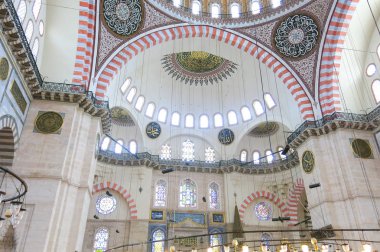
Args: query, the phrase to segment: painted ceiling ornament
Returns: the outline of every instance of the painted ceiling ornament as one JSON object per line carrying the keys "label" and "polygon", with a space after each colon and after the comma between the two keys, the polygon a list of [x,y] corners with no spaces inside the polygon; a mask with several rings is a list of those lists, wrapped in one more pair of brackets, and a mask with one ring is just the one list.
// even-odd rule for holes
{"label": "painted ceiling ornament", "polygon": [[234,140],[234,135],[233,131],[227,128],[225,128],[221,130],[218,135],[219,142],[225,145],[227,145],[231,144]]}
{"label": "painted ceiling ornament", "polygon": [[119,107],[114,107],[110,109],[111,115],[111,119],[112,123],[117,124],[115,125],[130,127],[135,126],[135,124],[132,117],[131,117],[129,113],[125,108]]}
{"label": "painted ceiling ornament", "polygon": [[154,139],[158,138],[161,133],[161,129],[160,125],[156,122],[150,122],[146,127],[146,133],[149,138]]}
{"label": "painted ceiling ornament", "polygon": [[277,132],[279,128],[279,124],[275,122],[271,122],[265,123],[267,122],[262,122],[252,129],[248,134],[249,136],[258,137],[264,137],[275,134]]}
{"label": "painted ceiling ornament", "polygon": [[190,52],[183,52],[166,55],[161,59],[162,65],[165,71],[175,79],[190,85],[204,85],[218,83],[229,77],[237,71],[237,64],[218,56],[202,51],[192,51]]}
{"label": "painted ceiling ornament", "polygon": [[285,56],[295,58],[300,57],[305,55],[314,49],[317,43],[319,35],[318,27],[315,21],[310,17],[306,15],[301,14],[297,14],[289,17],[284,20],[280,24],[277,28],[274,35],[274,43],[277,49]]}
{"label": "painted ceiling ornament", "polygon": [[64,114],[55,112],[53,111],[46,111],[48,112],[43,111],[39,111],[39,112],[35,121],[35,123],[34,132],[46,134],[60,134],[61,128],[62,127],[64,118]]}
{"label": "painted ceiling ornament", "polygon": [[119,35],[124,36],[129,36],[133,34],[138,31],[141,25],[143,18],[143,10],[141,0],[104,0],[103,5],[103,13],[104,19],[107,24],[112,31]]}

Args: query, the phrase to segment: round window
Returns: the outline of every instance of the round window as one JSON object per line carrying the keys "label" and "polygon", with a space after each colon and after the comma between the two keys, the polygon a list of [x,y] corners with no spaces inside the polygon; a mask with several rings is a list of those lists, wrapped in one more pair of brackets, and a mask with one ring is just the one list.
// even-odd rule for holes
{"label": "round window", "polygon": [[369,77],[373,76],[376,72],[377,69],[376,68],[375,64],[372,63],[368,65],[366,71],[366,72]]}
{"label": "round window", "polygon": [[106,215],[112,213],[116,208],[116,199],[112,196],[104,195],[100,195],[97,200],[96,203],[96,210],[101,214]]}

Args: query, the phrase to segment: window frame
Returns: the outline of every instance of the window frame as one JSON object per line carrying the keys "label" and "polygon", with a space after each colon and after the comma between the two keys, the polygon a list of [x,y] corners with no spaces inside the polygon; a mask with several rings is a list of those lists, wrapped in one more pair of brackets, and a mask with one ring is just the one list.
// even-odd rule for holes
{"label": "window frame", "polygon": [[[273,162],[274,160],[275,162],[275,158],[273,154],[273,151],[269,149],[266,149],[265,152],[266,160],[268,164],[272,164]],[[270,154],[267,153],[270,152]]]}
{"label": "window frame", "polygon": [[[111,142],[111,141],[110,137],[107,136],[103,138],[101,142],[100,149],[104,151],[108,150],[110,146]],[[106,148],[103,148],[103,147],[105,140],[109,140],[108,141]]]}
{"label": "window frame", "polygon": [[[246,149],[242,149],[240,152],[239,158],[240,162],[245,163],[249,162],[248,161],[248,151]],[[245,154],[245,160],[242,160],[242,156],[244,152]]]}
{"label": "window frame", "polygon": [[[168,110],[165,108],[163,107],[159,109],[157,116],[157,121],[161,122],[162,123],[166,123],[167,121],[168,114]],[[161,120],[160,117],[161,111],[165,111],[165,116],[164,120]]]}
{"label": "window frame", "polygon": [[[133,139],[129,141],[128,145],[128,149],[131,154],[137,154],[138,152],[138,145],[136,140]],[[132,149],[131,146],[132,143],[136,144],[135,145],[135,150],[134,152],[130,149]]]}
{"label": "window frame", "polygon": [[[200,2],[201,1],[195,0],[193,0],[191,6],[191,11],[192,15],[195,15],[200,16],[200,15],[202,11],[202,6]],[[194,5],[198,5],[199,7],[199,9],[197,13],[194,12]]]}
{"label": "window frame", "polygon": [[[253,164],[258,165],[261,163],[261,155],[259,150],[254,150],[252,153],[252,160]],[[255,159],[255,153],[259,154],[258,155],[258,159]]]}
{"label": "window frame", "polygon": [[[154,207],[166,207],[167,205],[168,187],[168,183],[165,179],[161,178],[158,178],[155,184],[154,198],[154,202],[153,203]],[[162,200],[163,204],[156,204],[157,200],[157,191],[159,184],[162,180],[165,184],[164,188],[164,199]]]}
{"label": "window frame", "polygon": [[[117,154],[122,154],[123,150],[124,141],[122,139],[118,139],[115,144],[114,149],[114,153]],[[117,148],[120,148],[120,152],[119,152]]]}
{"label": "window frame", "polygon": [[[132,82],[131,78],[129,77],[126,78],[126,79],[120,87],[120,90],[123,95],[125,95],[127,93],[128,89],[130,86]],[[125,88],[123,88],[124,86]],[[124,89],[124,91],[122,90]]]}
{"label": "window frame", "polygon": [[[233,110],[231,110],[227,113],[227,117],[228,125],[230,126],[237,125],[238,123],[237,113]],[[234,114],[236,121],[235,123],[231,123],[230,120],[231,122],[230,118],[230,114]]]}
{"label": "window frame", "polygon": [[[252,102],[252,106],[255,113],[256,117],[258,117],[264,114],[265,114],[265,109],[261,102],[259,100],[255,100]],[[261,108],[262,112],[260,113],[258,113],[256,108],[255,105],[255,104],[259,104]]]}
{"label": "window frame", "polygon": [[[203,114],[199,116],[199,128],[204,129],[210,128],[209,118],[207,114]],[[205,121],[206,119],[205,123],[206,121],[206,125],[202,125],[202,120],[203,122],[202,118],[206,118]]]}
{"label": "window frame", "polygon": [[[216,3],[212,3],[210,6],[211,18],[220,18],[221,12],[221,8],[220,4]],[[216,7],[217,9],[217,13],[213,13],[213,8]]]}
{"label": "window frame", "polygon": [[[149,118],[153,118],[154,117],[155,109],[156,111],[156,106],[154,102],[149,102],[147,105],[146,109],[145,110],[145,116]],[[153,106],[151,115],[147,115],[149,114],[147,113],[151,106]]]}
{"label": "window frame", "polygon": [[[220,113],[215,113],[213,117],[214,126],[215,128],[219,128],[224,127],[224,119],[222,114]],[[217,116],[220,116],[221,122],[220,120],[221,124],[222,125],[218,126],[216,124],[217,120],[216,119]]]}
{"label": "window frame", "polygon": [[[241,7],[239,3],[235,2],[234,2],[230,4],[230,8],[229,8],[230,10],[231,18],[236,19],[236,18],[240,18],[241,15],[240,14]],[[237,12],[236,14],[233,10],[235,6],[237,8]]]}
{"label": "window frame", "polygon": [[[141,112],[143,109],[145,102],[145,97],[142,95],[141,95],[137,97],[134,108],[138,111]],[[142,99],[141,105],[139,104],[138,104],[141,99]]]}
{"label": "window frame", "polygon": [[[371,86],[371,90],[374,97],[375,103],[378,104],[380,103],[380,79],[376,79],[372,82]],[[375,93],[374,86],[374,85],[376,82],[379,90],[378,94]]]}
{"label": "window frame", "polygon": [[[134,85],[133,87],[131,87],[127,93],[126,97],[127,103],[128,101],[131,105],[133,103],[135,96],[136,98],[137,93],[137,89]],[[133,89],[134,91],[134,93],[132,97],[130,99],[130,95],[132,91]]]}
{"label": "window frame", "polygon": [[[189,113],[190,114],[186,114],[185,117],[185,128],[194,128],[195,126],[195,118],[193,114]],[[190,126],[188,126],[188,118],[192,118],[192,125]]]}
{"label": "window frame", "polygon": [[[242,106],[240,110],[241,115],[243,123],[244,122],[246,122],[252,120],[253,116],[252,118],[252,114],[249,108],[247,107],[249,106]],[[247,109],[245,110],[248,111],[249,118],[245,118],[243,111],[243,109]]]}
{"label": "window frame", "polygon": [[[177,111],[176,111],[172,113],[170,123],[173,127],[174,126],[179,127],[181,124],[181,116],[179,112]],[[175,120],[174,116],[177,115],[178,115],[178,123],[176,124],[173,123],[174,118]]]}
{"label": "window frame", "polygon": [[[274,109],[277,105],[273,97],[270,93],[266,92],[265,94],[264,92],[264,102],[266,107],[270,110]],[[270,107],[268,103],[270,103],[267,101],[267,97],[269,97],[268,100],[269,98],[271,103],[272,101],[273,103],[272,107],[271,105]]]}
{"label": "window frame", "polygon": [[[252,0],[251,3],[251,11],[252,15],[257,15],[261,13],[261,5],[259,0]],[[254,9],[254,6],[252,5],[257,4],[258,8],[256,12]]]}
{"label": "window frame", "polygon": [[[198,204],[198,186],[196,182],[193,179],[189,178],[184,178],[186,179],[182,179],[180,183],[178,203],[179,208],[197,208]],[[181,199],[182,193],[181,191],[183,184],[184,186],[183,182],[187,181],[185,180],[190,180],[194,185],[195,190],[193,190],[193,194],[194,200],[195,201],[193,205],[189,205],[181,206]]]}

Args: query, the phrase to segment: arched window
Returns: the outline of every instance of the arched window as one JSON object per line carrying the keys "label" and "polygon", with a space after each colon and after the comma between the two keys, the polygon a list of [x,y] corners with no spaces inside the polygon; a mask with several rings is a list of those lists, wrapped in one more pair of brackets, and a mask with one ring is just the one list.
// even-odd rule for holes
{"label": "arched window", "polygon": [[130,140],[129,146],[129,150],[132,154],[136,154],[137,152],[137,142],[133,140],[131,142]]}
{"label": "arched window", "polygon": [[166,206],[167,188],[167,184],[165,180],[161,179],[157,181],[155,191],[155,195],[154,206],[158,207],[162,207]]}
{"label": "arched window", "polygon": [[214,126],[217,127],[223,127],[223,118],[221,114],[219,113],[218,113],[214,115]]}
{"label": "arched window", "polygon": [[269,108],[267,109],[271,109],[276,106],[276,104],[272,96],[268,93],[266,93],[265,95],[264,93],[264,98],[266,105]]}
{"label": "arched window", "polygon": [[228,121],[229,125],[236,125],[237,123],[237,116],[235,112],[236,111],[229,111],[227,117],[228,117]]}
{"label": "arched window", "polygon": [[253,15],[259,14],[261,12],[261,8],[259,0],[253,0],[251,4],[251,10]]}
{"label": "arched window", "polygon": [[252,116],[250,111],[248,107],[245,106],[241,108],[241,113],[243,121],[247,121],[252,119]]}
{"label": "arched window", "polygon": [[267,250],[270,250],[270,246],[271,236],[269,233],[263,233],[261,237],[261,240],[263,244],[267,247]]}
{"label": "arched window", "polygon": [[194,116],[192,114],[188,114],[187,116],[186,114],[185,121],[185,127],[188,128],[193,128],[194,126]]}
{"label": "arched window", "polygon": [[280,6],[281,6],[282,0],[271,0],[271,4],[272,8],[276,8]]}
{"label": "arched window", "polygon": [[147,106],[145,114],[147,117],[152,118],[155,110],[155,106],[154,103],[149,103]]}
{"label": "arched window", "polygon": [[253,106],[256,116],[259,116],[263,114],[264,112],[264,110],[262,104],[258,101],[257,100],[253,102]]}
{"label": "arched window", "polygon": [[173,0],[173,5],[178,8],[178,6],[179,8],[181,4],[181,0]]}
{"label": "arched window", "polygon": [[199,15],[200,14],[201,6],[200,2],[198,1],[193,1],[192,4],[192,14],[197,15]]}
{"label": "arched window", "polygon": [[127,97],[126,98],[129,103],[133,103],[132,102],[135,96],[137,91],[135,87],[133,87],[133,89],[132,87],[128,93]]}
{"label": "arched window", "polygon": [[377,48],[377,55],[380,60],[380,43]]}
{"label": "arched window", "polygon": [[267,150],[265,153],[266,157],[268,163],[272,163],[274,158],[271,150]]}
{"label": "arched window", "polygon": [[170,160],[171,158],[171,146],[170,146],[167,144],[163,145],[162,145],[161,149],[160,158],[164,160]]}
{"label": "arched window", "polygon": [[209,126],[209,119],[207,115],[201,115],[200,118],[200,123],[199,121],[200,127],[201,128],[208,128]]}
{"label": "arched window", "polygon": [[193,208],[197,206],[196,199],[197,201],[197,190],[195,182],[190,179],[186,179],[181,182],[180,189],[179,206],[182,207],[191,207]]}
{"label": "arched window", "polygon": [[211,5],[211,17],[214,18],[219,18],[220,12],[220,5],[215,3]]}
{"label": "arched window", "polygon": [[230,10],[232,18],[239,18],[240,14],[240,5],[238,3],[235,3],[231,4]]}
{"label": "arched window", "polygon": [[158,121],[164,123],[166,122],[167,116],[167,110],[165,108],[161,108],[158,114]]}
{"label": "arched window", "polygon": [[94,237],[94,246],[93,244],[94,251],[104,251],[106,250],[108,246],[109,232],[107,228],[102,227],[97,230]]}
{"label": "arched window", "polygon": [[125,94],[128,88],[131,83],[131,78],[127,78],[120,88],[121,92],[124,94]]}
{"label": "arched window", "polygon": [[39,24],[39,32],[40,36],[43,36],[44,32],[44,22],[41,20]]}
{"label": "arched window", "polygon": [[175,112],[172,114],[171,123],[173,126],[179,126],[180,122],[180,114],[177,112]]}
{"label": "arched window", "polygon": [[254,164],[260,164],[260,153],[258,151],[254,151],[253,154],[253,160]]}
{"label": "arched window", "polygon": [[248,154],[246,150],[242,150],[240,154],[240,161],[243,162],[247,162],[247,154]]}
{"label": "arched window", "polygon": [[154,231],[152,235],[152,252],[164,252],[164,247],[165,247],[163,239],[164,241],[165,239],[165,234],[162,230],[158,229],[159,230]]}
{"label": "arched window", "polygon": [[28,42],[30,43],[32,36],[34,28],[33,24],[31,20],[29,20],[26,27],[25,31],[25,35],[27,39]]}
{"label": "arched window", "polygon": [[38,17],[41,9],[42,0],[35,0],[32,11],[33,11],[34,18],[37,20]]}
{"label": "arched window", "polygon": [[210,209],[220,210],[220,195],[219,186],[217,183],[213,182],[209,185],[209,205]]}
{"label": "arched window", "polygon": [[119,154],[121,153],[123,148],[122,149],[123,144],[123,140],[118,140],[116,144],[115,143],[115,147],[114,152],[118,154]]}
{"label": "arched window", "polygon": [[39,50],[39,41],[37,37],[34,41],[32,49],[32,53],[35,59],[37,59],[37,57]]}
{"label": "arched window", "polygon": [[376,103],[380,103],[380,80],[375,80],[372,84],[372,91],[375,97]]}
{"label": "arched window", "polygon": [[21,0],[17,9],[17,14],[19,18],[21,24],[22,24],[25,18],[26,14],[27,8],[25,0]]}
{"label": "arched window", "polygon": [[182,145],[182,160],[185,161],[194,161],[195,157],[194,152],[194,143],[188,139],[184,141]]}
{"label": "arched window", "polygon": [[145,100],[144,96],[139,96],[137,99],[135,106],[136,110],[141,111],[143,106],[145,102]]}
{"label": "arched window", "polygon": [[[215,248],[217,248],[217,247],[222,245],[223,241],[222,240],[222,235],[218,234],[213,234],[211,235],[210,236],[210,245]],[[217,251],[219,250],[214,250]]]}
{"label": "arched window", "polygon": [[105,137],[102,142],[101,146],[101,150],[105,150],[104,151],[108,149],[110,143],[110,139],[109,137]]}
{"label": "arched window", "polygon": [[279,146],[281,147],[278,147],[279,154],[280,158],[284,160],[285,158],[286,160],[287,156],[282,154],[283,149],[284,151],[283,147]]}
{"label": "arched window", "polygon": [[368,65],[366,70],[366,74],[370,77],[371,77],[376,73],[377,69],[375,64],[373,63],[372,63]]}
{"label": "arched window", "polygon": [[205,149],[205,162],[208,163],[215,163],[215,150],[213,148],[209,147]]}

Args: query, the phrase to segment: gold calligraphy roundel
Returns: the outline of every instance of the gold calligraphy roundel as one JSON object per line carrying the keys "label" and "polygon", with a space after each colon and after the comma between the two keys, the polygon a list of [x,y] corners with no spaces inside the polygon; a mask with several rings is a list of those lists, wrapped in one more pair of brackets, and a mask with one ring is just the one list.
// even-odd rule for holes
{"label": "gold calligraphy roundel", "polygon": [[0,61],[0,80],[6,80],[8,76],[9,68],[9,64],[7,59],[5,58],[1,58]]}
{"label": "gold calligraphy roundel", "polygon": [[59,113],[51,111],[47,112],[45,112],[39,115],[36,120],[35,125],[37,129],[39,132],[48,134],[55,133],[60,130],[63,123],[63,118]]}
{"label": "gold calligraphy roundel", "polygon": [[159,124],[155,122],[150,122],[146,127],[146,133],[149,138],[154,139],[158,137],[161,133],[161,128]]}
{"label": "gold calligraphy roundel", "polygon": [[307,173],[311,173],[315,165],[315,161],[314,156],[312,152],[307,150],[307,151],[304,152],[302,156],[302,164],[303,170]]}

